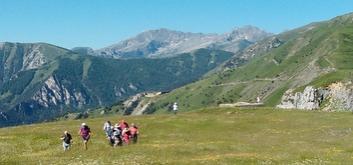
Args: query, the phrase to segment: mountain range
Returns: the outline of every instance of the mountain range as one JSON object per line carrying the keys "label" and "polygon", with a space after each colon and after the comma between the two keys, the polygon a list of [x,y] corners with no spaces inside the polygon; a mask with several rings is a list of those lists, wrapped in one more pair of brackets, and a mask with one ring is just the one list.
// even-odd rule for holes
{"label": "mountain range", "polygon": [[[217,106],[221,104],[235,105],[240,102],[253,103],[257,103],[257,96],[265,106],[285,108],[313,110],[320,109],[326,111],[353,111],[353,88],[352,84],[353,74],[353,14],[346,14],[327,21],[312,23],[305,26],[269,37],[254,44],[239,52],[231,59],[227,61],[219,71],[206,77],[199,81],[190,84],[175,90],[168,94],[161,96],[154,101],[145,113],[163,112],[168,111],[169,105],[174,102],[179,102],[180,110],[191,110],[211,106]],[[240,65],[236,63],[242,56],[245,62]]]}
{"label": "mountain range", "polygon": [[227,51],[235,53],[253,43],[272,35],[272,34],[264,31],[256,27],[250,26],[245,26],[240,28],[236,28],[229,33],[221,34],[212,34],[194,33],[169,30],[164,28],[155,30],[151,30],[141,33],[136,36],[104,48],[94,50],[88,47],[78,47],[71,49],[74,51],[91,55],[101,56],[115,58],[155,58],[168,57],[179,54],[190,52],[197,49],[204,48]]}
{"label": "mountain range", "polygon": [[114,60],[107,58],[77,54],[69,50],[43,43],[31,44],[9,43],[3,43],[0,50],[1,56],[0,70],[2,78],[0,82],[1,86],[0,91],[1,125],[8,125],[25,122],[26,123],[41,121],[65,114],[67,111],[76,112],[91,107],[102,106],[106,106],[140,92],[149,91],[168,91],[196,80],[204,74],[213,69],[231,57],[232,53],[219,50],[198,49],[192,52],[179,55],[171,58],[151,59]]}
{"label": "mountain range", "polygon": [[[0,125],[4,126],[25,123],[37,122],[55,118],[71,112],[79,112],[97,107],[115,105],[125,99],[124,106],[133,104],[144,108],[138,112],[130,108],[126,114],[166,113],[173,102],[178,102],[181,111],[193,110],[210,106],[218,106],[222,104],[255,103],[258,97],[264,106],[313,110],[318,109],[326,111],[344,111],[353,110],[353,65],[353,14],[347,14],[325,21],[312,23],[296,29],[273,35],[251,26],[236,29],[230,33],[220,34],[187,33],[164,29],[146,31],[134,37],[101,49],[96,50],[86,47],[78,47],[71,50],[44,43],[0,43]],[[151,97],[148,92],[169,92]]]}
{"label": "mountain range", "polygon": [[[148,31],[140,34],[135,37],[106,48],[95,50],[88,48],[75,48],[70,50],[46,43],[13,43],[5,42],[0,44],[0,126],[11,125],[49,120],[68,113],[85,111],[96,107],[107,106],[126,99],[131,96],[142,92],[157,91],[169,91],[197,80],[212,70],[217,68],[226,61],[234,56],[234,52],[242,50],[252,43],[270,34],[262,31],[257,28],[248,26],[249,27],[239,28],[228,35],[207,35],[199,33],[187,33],[168,30],[164,29]],[[140,50],[146,50],[141,54]],[[122,55],[116,52],[124,52]],[[157,43],[163,41],[162,45]]]}

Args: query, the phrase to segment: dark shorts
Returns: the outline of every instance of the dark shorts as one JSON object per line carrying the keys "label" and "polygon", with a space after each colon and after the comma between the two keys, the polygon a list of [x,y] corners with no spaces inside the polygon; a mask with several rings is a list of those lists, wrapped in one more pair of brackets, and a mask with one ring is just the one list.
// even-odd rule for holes
{"label": "dark shorts", "polygon": [[90,139],[90,135],[83,135],[81,136],[84,141],[88,141]]}

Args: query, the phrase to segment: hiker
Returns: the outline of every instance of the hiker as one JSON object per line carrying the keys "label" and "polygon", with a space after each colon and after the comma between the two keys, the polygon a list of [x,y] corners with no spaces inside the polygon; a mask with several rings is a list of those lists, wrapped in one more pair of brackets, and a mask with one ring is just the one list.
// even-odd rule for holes
{"label": "hiker", "polygon": [[173,106],[173,110],[174,114],[177,114],[178,108],[177,102],[174,102]]}
{"label": "hiker", "polygon": [[123,129],[121,135],[122,133],[122,139],[124,143],[128,145],[129,144],[130,134],[131,136],[129,128],[125,128]]}
{"label": "hiker", "polygon": [[62,141],[63,139],[63,145],[64,151],[66,151],[70,149],[72,137],[71,134],[70,135],[68,131],[64,131],[64,134],[61,138]]}
{"label": "hiker", "polygon": [[116,124],[113,129],[112,137],[111,138],[111,142],[112,146],[116,147],[117,146],[122,146],[121,130],[121,129],[118,124]]}
{"label": "hiker", "polygon": [[256,102],[259,103],[260,103],[260,100],[261,102],[259,95],[256,99]]}
{"label": "hiker", "polygon": [[129,128],[133,144],[137,143],[139,131],[138,133],[138,127],[133,123],[132,123],[130,128]]}
{"label": "hiker", "polygon": [[113,129],[112,131],[112,126],[110,121],[106,121],[104,124],[103,129],[105,132],[107,138],[110,138],[112,135]]}
{"label": "hiker", "polygon": [[82,137],[83,141],[84,149],[87,150],[87,144],[90,138],[90,134],[91,134],[90,128],[85,124],[87,123],[83,123],[82,122],[81,127],[79,131],[79,135]]}
{"label": "hiker", "polygon": [[129,126],[127,122],[124,121],[126,120],[121,120],[119,124],[119,126],[121,129],[122,130],[126,129],[124,128],[129,128]]}

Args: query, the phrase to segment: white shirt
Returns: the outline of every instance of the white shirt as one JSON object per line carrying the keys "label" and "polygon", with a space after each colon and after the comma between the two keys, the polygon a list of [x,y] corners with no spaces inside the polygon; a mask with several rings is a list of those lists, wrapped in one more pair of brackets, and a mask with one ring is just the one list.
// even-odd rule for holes
{"label": "white shirt", "polygon": [[111,125],[107,122],[105,124],[104,122],[103,130],[105,130],[106,131],[111,129]]}
{"label": "white shirt", "polygon": [[176,111],[178,110],[178,108],[177,104],[174,104],[173,106],[173,110]]}

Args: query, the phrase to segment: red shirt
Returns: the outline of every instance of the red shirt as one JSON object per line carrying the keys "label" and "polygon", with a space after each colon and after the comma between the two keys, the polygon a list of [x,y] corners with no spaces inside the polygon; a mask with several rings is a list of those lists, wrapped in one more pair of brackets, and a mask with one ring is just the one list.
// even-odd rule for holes
{"label": "red shirt", "polygon": [[138,134],[138,128],[136,127],[130,127],[129,130],[130,128],[130,133],[133,135]]}
{"label": "red shirt", "polygon": [[122,130],[125,128],[128,128],[128,124],[125,122],[120,122],[120,124],[119,125]]}

